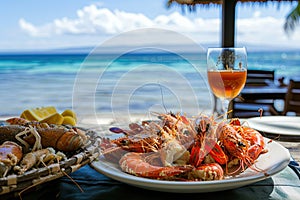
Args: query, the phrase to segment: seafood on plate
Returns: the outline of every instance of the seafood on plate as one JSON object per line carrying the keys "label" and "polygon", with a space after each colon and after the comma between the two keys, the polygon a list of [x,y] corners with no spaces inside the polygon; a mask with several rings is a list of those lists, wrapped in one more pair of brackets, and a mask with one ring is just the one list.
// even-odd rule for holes
{"label": "seafood on plate", "polygon": [[247,166],[253,169],[256,169],[253,165],[260,154],[266,152],[264,138],[259,132],[255,130],[245,126],[241,126],[239,120],[235,119],[228,124],[223,122],[218,125],[217,134],[220,136],[219,141],[224,145],[224,149],[233,157],[239,161],[239,167],[236,169],[238,170],[241,168],[243,172]]}
{"label": "seafood on plate", "polygon": [[232,119],[229,123],[223,122],[218,123],[211,117],[202,115],[189,118],[185,116],[177,114],[170,113],[168,114],[158,114],[159,121],[145,121],[140,124],[134,123],[130,124],[128,130],[115,127],[110,128],[111,132],[125,135],[116,139],[102,138],[101,147],[102,154],[105,159],[118,165],[122,171],[137,176],[154,179],[168,180],[197,181],[220,180],[226,178],[226,176],[233,176],[240,173],[248,168],[260,170],[253,165],[259,156],[266,151],[264,139],[260,133],[248,127],[242,125],[238,119]]}

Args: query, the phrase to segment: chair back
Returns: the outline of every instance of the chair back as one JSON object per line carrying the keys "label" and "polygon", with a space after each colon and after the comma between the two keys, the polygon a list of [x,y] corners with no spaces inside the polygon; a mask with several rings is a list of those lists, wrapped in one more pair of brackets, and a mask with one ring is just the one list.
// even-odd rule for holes
{"label": "chair back", "polygon": [[295,80],[291,79],[288,86],[288,91],[286,95],[284,111],[283,110],[283,115],[285,115],[289,112],[294,112],[297,114],[295,115],[300,115],[300,80]]}
{"label": "chair back", "polygon": [[247,72],[247,76],[246,85],[251,86],[265,86],[271,83],[274,83],[275,77],[275,71],[273,70],[254,70],[248,69]]}

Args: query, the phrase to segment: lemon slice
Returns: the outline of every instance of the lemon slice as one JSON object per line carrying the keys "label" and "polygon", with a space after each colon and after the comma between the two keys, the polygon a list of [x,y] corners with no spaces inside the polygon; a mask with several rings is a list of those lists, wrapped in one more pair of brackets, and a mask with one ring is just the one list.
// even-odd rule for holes
{"label": "lemon slice", "polygon": [[63,116],[63,120],[62,124],[66,125],[70,125],[75,126],[76,124],[76,122],[74,118],[70,116]]}
{"label": "lemon slice", "polygon": [[46,118],[41,120],[40,122],[44,123],[53,124],[61,125],[63,122],[64,118],[61,114],[57,113],[55,113],[51,115]]}
{"label": "lemon slice", "polygon": [[75,121],[76,122],[77,122],[77,118],[76,113],[72,110],[68,109],[64,111],[61,115],[65,117],[65,116],[69,116],[73,118]]}
{"label": "lemon slice", "polygon": [[56,113],[57,113],[56,108],[52,106],[48,106],[50,107],[44,107],[34,108],[23,111],[23,113],[19,116],[22,118],[26,119],[30,121],[40,121]]}

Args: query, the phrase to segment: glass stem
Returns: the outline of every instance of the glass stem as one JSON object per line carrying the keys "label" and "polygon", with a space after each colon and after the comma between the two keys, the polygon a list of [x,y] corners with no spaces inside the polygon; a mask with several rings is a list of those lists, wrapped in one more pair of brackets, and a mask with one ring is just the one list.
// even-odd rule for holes
{"label": "glass stem", "polygon": [[230,99],[223,99],[222,102],[222,106],[224,113],[223,118],[225,122],[228,118],[228,110]]}

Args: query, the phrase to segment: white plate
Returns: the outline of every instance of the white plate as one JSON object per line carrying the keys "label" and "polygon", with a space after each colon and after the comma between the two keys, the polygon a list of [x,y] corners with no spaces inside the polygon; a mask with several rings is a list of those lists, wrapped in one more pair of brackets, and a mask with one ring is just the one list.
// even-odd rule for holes
{"label": "white plate", "polygon": [[[223,180],[194,182],[172,181],[156,180],[138,177],[122,172],[118,166],[102,159],[95,161],[91,163],[92,167],[96,169],[99,172],[111,178],[119,181],[125,183],[138,187],[151,190],[168,192],[181,193],[196,193],[218,191],[232,189],[240,187],[263,180],[279,172],[285,168],[288,164],[290,160],[290,156],[289,151],[278,143],[274,142],[267,144],[268,153],[263,154],[260,156],[256,165],[259,168],[263,170],[259,172],[254,171],[249,168],[242,173],[238,176],[229,178]],[[266,142],[270,140],[267,138]]]}
{"label": "white plate", "polygon": [[263,132],[267,133],[272,134],[287,136],[300,136],[300,117],[288,116],[267,116],[263,117],[260,117],[250,118],[245,121],[249,124],[249,127],[253,128],[263,133]]}

